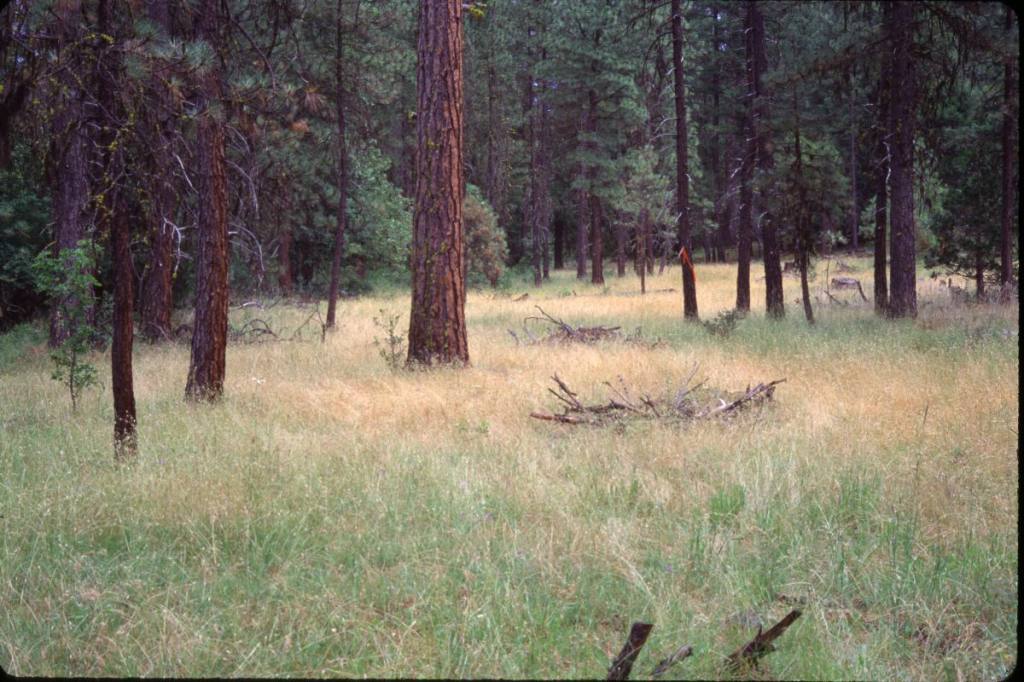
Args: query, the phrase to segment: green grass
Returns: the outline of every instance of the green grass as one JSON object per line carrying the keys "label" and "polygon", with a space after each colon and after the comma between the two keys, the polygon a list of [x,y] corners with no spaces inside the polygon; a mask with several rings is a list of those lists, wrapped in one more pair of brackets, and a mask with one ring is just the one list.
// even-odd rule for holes
{"label": "green grass", "polygon": [[[685,642],[696,652],[669,675],[702,679],[735,677],[723,660],[756,632],[739,614],[754,614],[768,627],[799,603],[803,613],[755,674],[773,679],[989,679],[1007,675],[1016,662],[1017,572],[1016,440],[1018,348],[1000,330],[1017,327],[1016,307],[946,308],[937,294],[917,322],[878,321],[867,307],[819,308],[819,325],[808,329],[794,308],[781,324],[753,314],[725,339],[677,320],[678,294],[622,297],[636,282],[609,278],[610,292],[600,295],[562,273],[522,304],[509,301],[518,291],[473,294],[469,306],[471,369],[392,373],[377,355],[371,318],[381,308],[409,314],[403,293],[342,302],[342,328],[327,341],[239,345],[229,350],[227,397],[216,406],[186,406],[182,399],[188,346],[139,346],[135,352],[141,453],[132,466],[116,467],[112,457],[108,356],[96,353],[102,387],[88,391],[75,416],[49,373],[42,326],[21,326],[0,340],[0,666],[21,675],[601,677],[635,619],[656,624],[633,677],[645,677],[657,661]],[[588,431],[532,421],[529,410],[551,407],[546,378],[556,370],[587,399],[604,397],[602,382],[618,376],[652,394],[678,385],[697,360],[712,386],[732,391],[757,381],[785,377],[773,404],[728,422],[674,427],[650,422]],[[535,303],[575,324],[612,323],[665,339],[667,347],[651,350],[611,342],[595,348],[517,347],[505,329],[518,327]],[[728,295],[729,268],[699,267],[706,319]],[[280,306],[265,313],[277,329],[297,327],[309,311]],[[668,271],[651,289],[671,287],[679,273]],[[232,311],[235,324],[254,312]]]}

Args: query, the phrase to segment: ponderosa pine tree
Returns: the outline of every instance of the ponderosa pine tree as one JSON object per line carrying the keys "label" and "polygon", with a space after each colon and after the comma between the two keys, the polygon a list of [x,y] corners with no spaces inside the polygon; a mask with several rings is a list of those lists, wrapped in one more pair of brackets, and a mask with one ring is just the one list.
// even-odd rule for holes
{"label": "ponderosa pine tree", "polygon": [[683,55],[682,13],[680,0],[673,0],[671,24],[673,55],[675,126],[677,236],[681,247],[690,254],[683,262],[682,273],[684,320],[698,320],[695,274],[692,263],[692,245],[690,219],[689,190],[689,177],[687,119]]}
{"label": "ponderosa pine tree", "polygon": [[338,204],[335,229],[327,314],[325,323],[327,328],[334,328],[336,321],[336,304],[339,288],[341,262],[344,244],[348,205],[349,181],[349,169],[346,133],[346,103],[343,65],[344,61],[344,49],[342,19],[342,0],[338,0],[336,5],[335,28],[335,57],[334,61],[335,79],[335,104],[337,120],[338,149],[337,178]]}
{"label": "ponderosa pine tree", "polygon": [[464,305],[465,301],[463,222],[463,132],[462,31],[463,10],[461,0],[420,0],[417,75],[417,117],[416,189],[414,213],[412,267],[412,303],[410,319],[408,365],[469,364]]}
{"label": "ponderosa pine tree", "polygon": [[[198,91],[196,150],[198,185],[198,242],[196,276],[195,310],[186,396],[190,401],[212,401],[221,398],[224,386],[228,321],[228,205],[224,134],[222,124],[222,78],[219,66],[215,57],[201,75]],[[224,23],[219,11],[220,3],[216,0],[203,0],[196,18],[196,37],[209,44],[215,56],[220,49],[220,32]]]}
{"label": "ponderosa pine tree", "polygon": [[886,35],[891,56],[889,74],[890,83],[889,118],[891,217],[890,304],[887,313],[896,318],[915,317],[917,313],[916,284],[916,233],[914,209],[914,158],[916,78],[913,53],[915,3],[901,0],[887,8],[886,23]]}

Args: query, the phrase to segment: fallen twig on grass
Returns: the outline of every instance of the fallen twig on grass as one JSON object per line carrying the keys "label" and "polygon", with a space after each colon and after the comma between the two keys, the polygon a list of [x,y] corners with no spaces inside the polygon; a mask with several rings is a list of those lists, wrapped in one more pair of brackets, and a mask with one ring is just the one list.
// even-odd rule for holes
{"label": "fallen twig on grass", "polygon": [[666,397],[656,398],[644,394],[636,398],[631,395],[622,377],[618,378],[619,388],[605,381],[612,394],[607,403],[586,405],[579,398],[557,374],[551,376],[558,389],[547,389],[563,406],[561,413],[530,412],[530,416],[535,419],[577,425],[602,425],[627,419],[664,419],[684,421],[725,417],[746,406],[767,401],[773,397],[775,387],[786,379],[780,379],[747,388],[742,394],[727,400],[707,390],[697,391],[705,384],[703,380],[692,386],[688,385],[696,372],[696,364],[681,388]]}
{"label": "fallen twig on grass", "polygon": [[661,676],[677,663],[692,655],[693,651],[692,647],[688,645],[683,645],[668,657],[659,662],[652,672],[652,677],[657,678]]}
{"label": "fallen twig on grass", "polygon": [[727,660],[734,669],[745,665],[756,664],[758,659],[774,650],[772,642],[784,633],[801,614],[800,609],[794,609],[775,625],[766,632],[762,632],[760,627],[757,634],[752,640],[729,656]]}
{"label": "fallen twig on grass", "polygon": [[[556,344],[579,343],[589,344],[603,340],[620,340],[652,349],[664,343],[661,339],[644,339],[639,328],[631,335],[622,335],[620,326],[608,327],[599,325],[591,327],[581,326],[575,327],[549,314],[538,305],[536,307],[541,316],[529,316],[523,319],[522,332],[526,340],[521,340],[518,334],[510,328],[508,332],[517,343],[525,345],[540,344]],[[555,328],[547,334],[539,337],[530,331],[529,325],[530,321],[540,321]]]}

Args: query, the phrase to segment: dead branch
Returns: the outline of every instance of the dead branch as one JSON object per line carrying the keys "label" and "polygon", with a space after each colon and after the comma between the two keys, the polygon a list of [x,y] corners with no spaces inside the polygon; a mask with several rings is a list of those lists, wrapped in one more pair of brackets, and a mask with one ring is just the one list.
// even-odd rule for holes
{"label": "dead branch", "polygon": [[262,341],[268,336],[277,339],[277,334],[272,330],[267,322],[260,318],[252,318],[239,328],[229,330],[229,336],[233,341],[245,343],[252,343]]}
{"label": "dead branch", "polygon": [[608,672],[607,680],[628,680],[633,665],[640,651],[646,642],[650,633],[653,628],[653,624],[634,622],[631,627],[627,640],[619,654],[614,660]]}
{"label": "dead branch", "polygon": [[652,672],[652,677],[656,678],[661,676],[677,663],[692,655],[693,651],[691,646],[687,645],[683,645],[668,657],[659,662]]}
{"label": "dead branch", "polygon": [[766,632],[762,633],[760,627],[757,634],[750,642],[731,654],[727,659],[731,667],[735,668],[756,663],[758,659],[774,650],[772,642],[784,633],[801,614],[800,609],[794,609],[775,625]]}
{"label": "dead branch", "polygon": [[705,379],[692,386],[688,385],[696,371],[696,367],[691,372],[682,388],[662,398],[656,398],[644,393],[638,400],[632,396],[622,377],[618,378],[619,388],[609,382],[604,382],[612,394],[607,403],[584,404],[576,393],[556,374],[551,377],[557,387],[547,389],[562,405],[562,413],[531,412],[530,416],[536,419],[576,425],[584,424],[601,425],[621,420],[625,418],[687,420],[703,419],[724,417],[746,406],[770,400],[773,396],[775,387],[786,380],[781,379],[749,387],[739,396],[727,401],[705,391],[701,401],[694,393],[705,384]]}

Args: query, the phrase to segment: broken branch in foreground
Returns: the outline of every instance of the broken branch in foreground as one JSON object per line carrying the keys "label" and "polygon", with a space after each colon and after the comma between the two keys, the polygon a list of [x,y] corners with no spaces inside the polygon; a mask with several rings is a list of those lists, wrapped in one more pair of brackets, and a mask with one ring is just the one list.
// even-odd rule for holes
{"label": "broken branch in foreground", "polygon": [[776,386],[787,380],[781,379],[756,385],[730,400],[714,395],[707,389],[700,390],[705,381],[689,385],[696,371],[696,364],[682,387],[669,397],[654,398],[646,394],[635,397],[631,395],[623,380],[619,377],[619,389],[610,382],[605,382],[612,395],[607,403],[586,405],[581,402],[577,394],[556,374],[551,377],[558,389],[547,388],[549,392],[562,403],[562,413],[531,412],[530,416],[535,419],[577,425],[581,424],[601,425],[629,418],[650,419],[691,420],[724,417],[745,407],[771,400]]}
{"label": "broken branch in foreground", "polygon": [[774,650],[772,642],[784,633],[801,614],[800,609],[794,609],[775,625],[766,632],[762,633],[760,627],[756,636],[750,642],[731,654],[727,659],[731,667],[738,668],[744,665],[755,664],[759,658]]}

